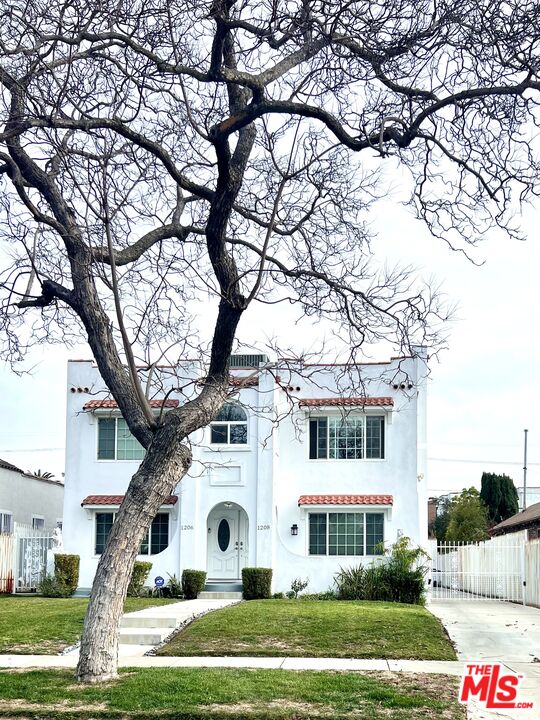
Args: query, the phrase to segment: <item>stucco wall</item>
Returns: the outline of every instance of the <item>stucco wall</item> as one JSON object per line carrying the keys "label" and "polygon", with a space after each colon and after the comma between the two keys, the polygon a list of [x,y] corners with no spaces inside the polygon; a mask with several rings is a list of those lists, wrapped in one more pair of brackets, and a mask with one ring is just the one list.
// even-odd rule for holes
{"label": "stucco wall", "polygon": [[[299,372],[288,372],[281,382],[294,388],[295,408],[291,413],[290,399],[271,373],[261,373],[258,387],[240,390],[239,401],[248,411],[248,445],[241,448],[210,449],[208,428],[193,435],[194,461],[189,475],[179,484],[176,493],[180,498],[171,515],[169,549],[149,558],[154,564],[150,578],[169,573],[179,575],[184,568],[207,569],[208,515],[220,503],[234,503],[246,511],[249,523],[246,565],[274,568],[274,591],[286,591],[295,577],[309,577],[311,591],[328,589],[339,566],[371,560],[367,558],[309,557],[307,550],[307,509],[297,507],[300,494],[382,494],[394,496],[393,507],[372,509],[385,512],[385,542],[392,543],[400,532],[423,544],[427,526],[425,497],[425,420],[417,415],[425,412],[425,387],[419,369],[421,361],[403,360],[361,367],[361,375],[351,380],[369,396],[391,396],[395,402],[392,413],[377,409],[386,415],[386,448],[384,460],[308,460],[308,413],[298,407],[297,398],[321,398],[348,394],[340,368],[311,368],[309,381]],[[68,370],[66,480],[64,539],[66,550],[81,554],[80,587],[89,589],[98,560],[94,555],[94,512],[80,506],[86,495],[122,495],[139,463],[127,461],[97,461],[97,420],[94,414],[81,411],[87,400],[103,396],[104,385],[91,362],[71,362]],[[299,526],[298,536],[291,536],[290,526],[295,523]],[[398,387],[406,377],[406,388]],[[197,378],[197,368],[190,369]]]}
{"label": "stucco wall", "polygon": [[44,528],[56,528],[57,522],[62,521],[64,486],[60,483],[40,479],[0,467],[0,512],[12,512],[14,522],[32,525],[32,516],[44,517]]}

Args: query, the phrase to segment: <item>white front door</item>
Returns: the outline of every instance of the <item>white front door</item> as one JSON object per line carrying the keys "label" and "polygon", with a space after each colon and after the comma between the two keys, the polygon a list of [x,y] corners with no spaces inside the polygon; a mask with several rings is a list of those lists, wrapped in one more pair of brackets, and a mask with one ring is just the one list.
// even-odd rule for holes
{"label": "white front door", "polygon": [[209,579],[218,580],[238,580],[241,576],[241,570],[247,562],[247,524],[244,511],[237,509],[215,508],[209,516],[208,531],[208,563],[207,570]]}

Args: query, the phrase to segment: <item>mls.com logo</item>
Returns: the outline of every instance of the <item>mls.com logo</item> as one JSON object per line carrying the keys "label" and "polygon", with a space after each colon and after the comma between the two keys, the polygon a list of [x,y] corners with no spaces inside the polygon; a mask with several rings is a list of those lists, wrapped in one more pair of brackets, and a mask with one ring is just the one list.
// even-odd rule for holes
{"label": "mls.com logo", "polygon": [[519,701],[518,696],[519,685],[524,678],[523,674],[516,674],[509,670],[500,663],[486,663],[482,664],[467,664],[465,673],[462,678],[459,695],[459,702],[464,704],[474,699],[488,709],[529,709],[533,708],[533,702]]}

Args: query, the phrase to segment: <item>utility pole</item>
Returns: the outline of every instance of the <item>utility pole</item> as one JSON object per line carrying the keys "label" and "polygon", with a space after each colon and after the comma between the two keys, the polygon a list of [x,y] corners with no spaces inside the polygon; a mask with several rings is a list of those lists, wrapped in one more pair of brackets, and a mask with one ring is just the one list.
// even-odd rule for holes
{"label": "utility pole", "polygon": [[523,479],[523,510],[525,510],[527,506],[527,499],[526,495],[527,489],[527,447],[528,429],[524,429],[524,456]]}

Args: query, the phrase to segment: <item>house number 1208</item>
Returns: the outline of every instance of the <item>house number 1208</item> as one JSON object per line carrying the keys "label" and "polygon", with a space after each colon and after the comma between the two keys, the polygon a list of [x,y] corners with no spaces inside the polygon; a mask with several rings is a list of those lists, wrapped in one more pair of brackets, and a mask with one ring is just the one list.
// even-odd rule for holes
{"label": "house number 1208", "polygon": [[266,530],[270,529],[270,525],[268,524],[261,524],[263,525],[258,525],[257,528],[259,530]]}

